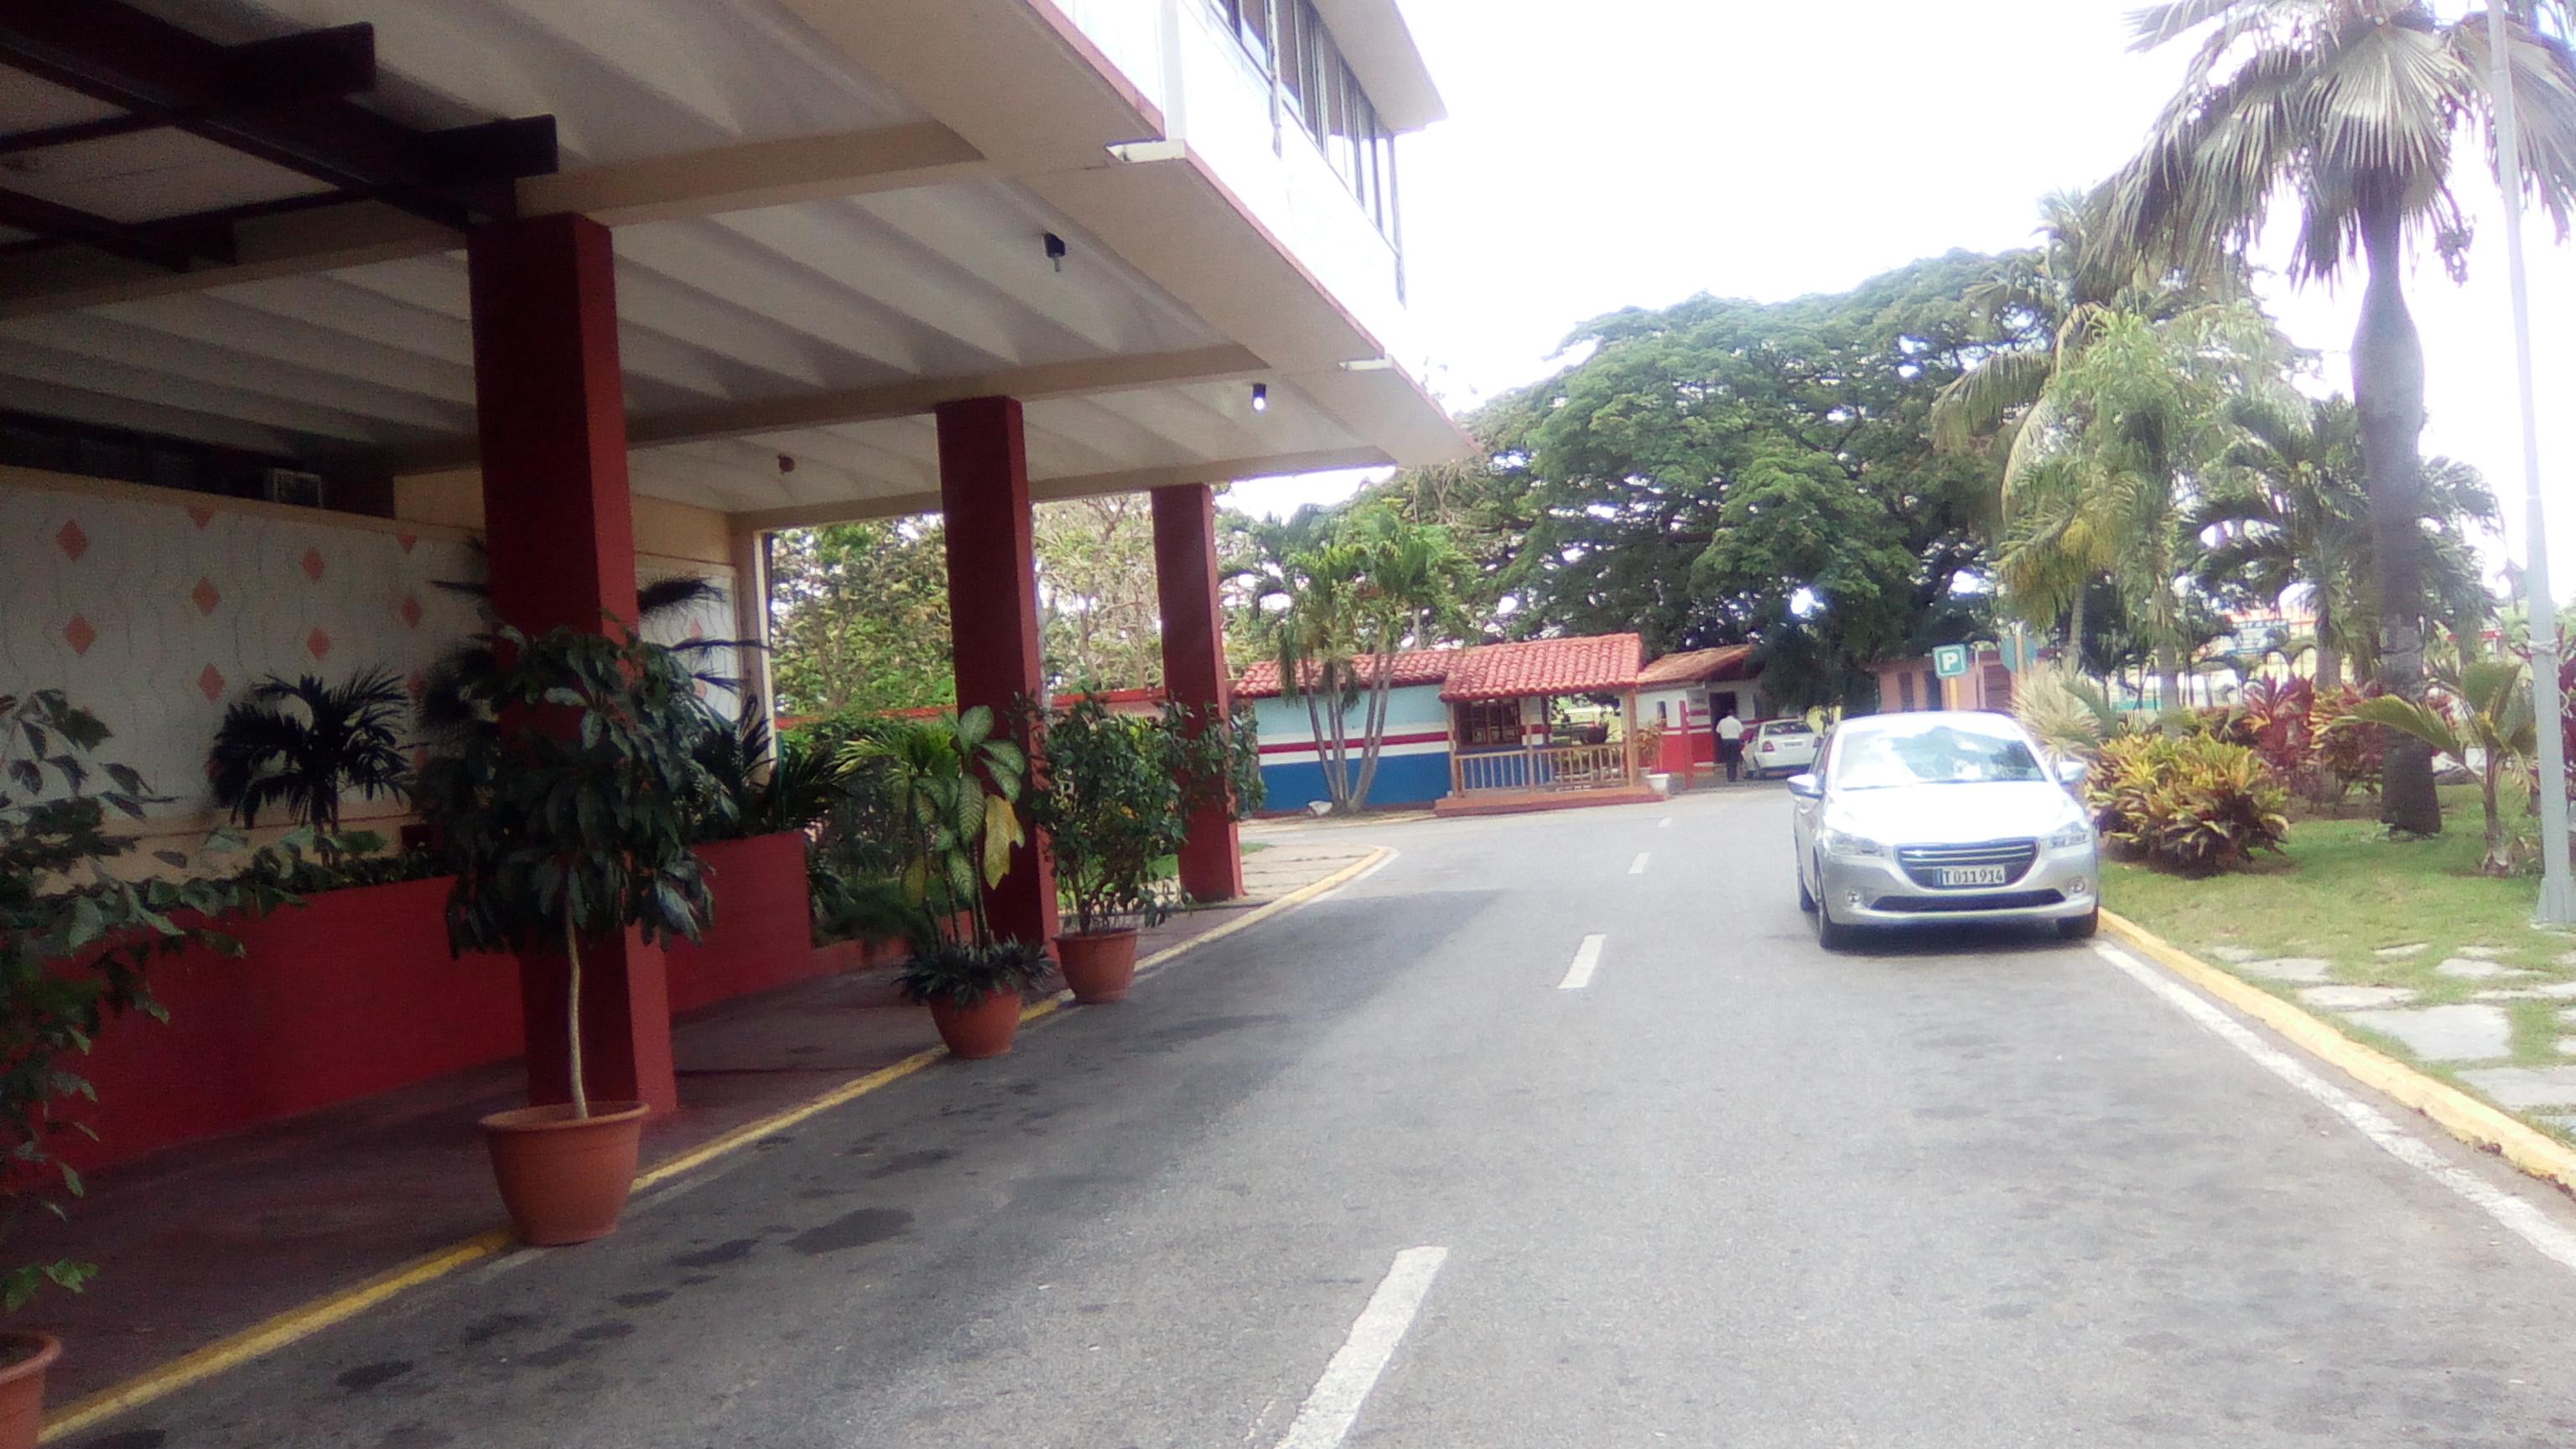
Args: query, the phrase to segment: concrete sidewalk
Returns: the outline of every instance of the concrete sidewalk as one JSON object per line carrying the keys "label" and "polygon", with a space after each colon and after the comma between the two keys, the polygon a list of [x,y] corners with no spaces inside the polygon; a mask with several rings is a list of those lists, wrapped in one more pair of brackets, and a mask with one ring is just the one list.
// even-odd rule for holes
{"label": "concrete sidewalk", "polygon": [[[47,1399],[59,1408],[306,1304],[503,1225],[476,1120],[521,1102],[520,1065],[514,1059],[169,1151],[99,1174],[66,1222],[30,1220],[11,1248],[30,1260],[65,1256],[101,1267],[87,1293],[48,1295],[21,1316],[66,1341]],[[939,1044],[927,1013],[896,998],[892,966],[815,979],[691,1014],[674,1024],[683,1109],[647,1124],[643,1166],[650,1168]],[[1371,844],[1338,834],[1323,845],[1259,851],[1247,860],[1247,899],[1183,914],[1144,935],[1142,955],[1188,943],[1371,854]]]}

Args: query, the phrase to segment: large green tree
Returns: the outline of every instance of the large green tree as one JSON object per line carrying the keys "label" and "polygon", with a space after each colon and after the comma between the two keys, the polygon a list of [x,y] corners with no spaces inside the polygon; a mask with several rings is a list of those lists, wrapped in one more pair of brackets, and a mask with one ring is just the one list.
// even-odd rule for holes
{"label": "large green tree", "polygon": [[1162,682],[1160,627],[1150,501],[1142,492],[1039,504],[1034,523],[1044,660],[1050,677],[1059,683],[1122,689],[1156,687]]}
{"label": "large green tree", "polygon": [[1999,328],[1968,296],[1993,273],[1995,258],[1956,252],[1901,268],[1844,293],[1769,304],[1702,296],[1661,311],[1629,310],[1594,321],[1570,341],[1593,350],[1581,363],[1469,420],[1491,456],[1474,489],[1519,487],[1519,502],[1480,504],[1513,551],[1493,577],[1506,606],[1499,620],[1513,634],[1641,631],[1651,652],[1757,639],[1770,646],[1770,684],[1789,703],[1861,697],[1867,661],[1920,648],[1978,603],[1958,583],[1983,571],[1996,463],[1932,448],[1928,417],[1942,389],[1993,354],[2042,346],[2043,327],[2018,315]]}
{"label": "large green tree", "polygon": [[[2300,218],[2291,269],[2302,279],[2334,278],[2357,264],[2367,276],[2353,349],[2353,384],[2376,548],[2380,609],[2380,684],[2408,701],[2422,696],[2425,601],[2421,536],[2425,358],[2403,287],[2408,242],[2428,240],[2456,265],[2469,232],[2451,193],[2456,173],[2493,149],[2488,13],[2448,20],[2421,0],[2169,0],[2138,11],[2133,24],[2140,49],[2199,35],[2182,87],[2155,124],[2142,151],[2109,183],[2103,244],[2120,256],[2201,272],[2247,255],[2278,200],[2290,198]],[[2576,200],[2576,66],[2562,42],[2570,15],[2562,0],[2515,0],[2508,27],[2529,188],[2565,235]],[[2441,829],[2429,745],[2400,736],[2387,751],[2381,807],[2389,825],[2424,834]]]}
{"label": "large green tree", "polygon": [[773,539],[770,574],[773,611],[773,671],[780,711],[795,714],[871,713],[953,703],[954,689],[943,539],[936,518],[840,524],[780,533]]}

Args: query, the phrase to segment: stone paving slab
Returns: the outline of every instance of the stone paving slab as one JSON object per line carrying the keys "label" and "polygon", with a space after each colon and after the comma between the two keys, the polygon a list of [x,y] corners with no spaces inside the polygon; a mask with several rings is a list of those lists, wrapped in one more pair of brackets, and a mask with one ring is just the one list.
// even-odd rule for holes
{"label": "stone paving slab", "polygon": [[2302,1003],[2311,1007],[2343,1012],[2372,1008],[2392,1007],[2412,1003],[2416,998],[2416,992],[2402,987],[2347,985],[2324,985],[2301,990],[2298,995]]}
{"label": "stone paving slab", "polygon": [[[2429,1060],[2455,1062],[2490,1060],[2511,1056],[2511,1020],[2504,1009],[2489,1005],[2453,1004],[2414,1009],[2361,1010],[2349,1013],[2349,1020],[2397,1039],[2416,1055]],[[2576,1081],[2576,1069],[2569,1069],[2572,1081]]]}
{"label": "stone paving slab", "polygon": [[2428,948],[2428,943],[2417,943],[2399,944],[2375,949],[2373,954],[2376,958],[2391,960],[2406,958],[2421,954]]}
{"label": "stone paving slab", "polygon": [[2276,981],[2328,983],[2332,978],[2332,962],[2321,958],[2305,957],[2282,957],[2248,960],[2241,963],[2243,969]]}
{"label": "stone paving slab", "polygon": [[2514,987],[2480,992],[2475,999],[2482,1001],[2540,1000],[2550,999],[2565,1000],[2576,999],[2576,981],[2557,981],[2538,985]]}
{"label": "stone paving slab", "polygon": [[2444,960],[2434,967],[2436,973],[2449,978],[2467,980],[2488,980],[2507,976],[2522,977],[2531,974],[2487,959],[2468,956],[2455,956]]}
{"label": "stone paving slab", "polygon": [[2460,1072],[2460,1078],[2508,1110],[2576,1106],[2576,1066],[2538,1067],[2503,1067]]}

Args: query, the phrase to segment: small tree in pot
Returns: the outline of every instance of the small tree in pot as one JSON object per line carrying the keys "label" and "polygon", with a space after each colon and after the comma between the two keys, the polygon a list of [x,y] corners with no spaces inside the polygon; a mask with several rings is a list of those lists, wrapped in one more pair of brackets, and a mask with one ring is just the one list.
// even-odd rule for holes
{"label": "small tree in pot", "polygon": [[[1173,722],[1117,714],[1091,694],[1045,720],[1038,784],[1030,797],[1030,814],[1046,834],[1060,883],[1073,908],[1074,929],[1057,937],[1058,956],[1068,985],[1079,1002],[1098,1004],[1123,999],[1133,978],[1139,929],[1160,923],[1172,912],[1173,886],[1158,877],[1162,863],[1179,851],[1186,840],[1190,780],[1207,764],[1190,756],[1208,751]],[[1044,718],[1044,707],[1032,701],[1024,708]]]}
{"label": "small tree in pot", "polygon": [[980,706],[934,721],[894,723],[844,746],[842,757],[848,768],[882,774],[896,836],[897,880],[908,914],[912,956],[898,984],[907,1000],[926,1005],[952,1054],[968,1059],[1004,1055],[1015,1037],[1024,989],[1043,978],[1046,966],[1042,943],[995,939],[985,904],[985,892],[1007,873],[1011,849],[1025,839],[1015,806],[1026,776],[1026,754],[1016,744],[994,736],[994,713]]}
{"label": "small tree in pot", "polygon": [[709,793],[690,748],[696,736],[694,680],[671,651],[639,640],[561,629],[534,640],[506,627],[493,635],[495,667],[472,681],[471,705],[500,728],[456,731],[450,752],[433,758],[420,774],[419,797],[424,814],[438,827],[457,876],[446,914],[455,951],[560,951],[565,961],[570,1102],[500,1113],[482,1120],[503,1196],[522,1238],[538,1245],[581,1241],[613,1231],[633,1174],[645,1107],[632,1102],[591,1103],[584,1078],[580,1005],[583,945],[634,928],[646,938],[697,938],[711,912],[702,866],[689,845],[691,804]]}

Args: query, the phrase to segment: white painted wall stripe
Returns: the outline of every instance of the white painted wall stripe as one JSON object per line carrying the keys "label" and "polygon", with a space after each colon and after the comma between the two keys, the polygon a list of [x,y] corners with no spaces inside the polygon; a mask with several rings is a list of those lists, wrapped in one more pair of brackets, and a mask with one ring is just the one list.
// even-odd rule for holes
{"label": "white painted wall stripe", "polygon": [[1449,1251],[1443,1246],[1420,1246],[1401,1251],[1297,1414],[1277,1449],[1337,1449],[1348,1435],[1360,1411],[1416,1316]]}
{"label": "white painted wall stripe", "polygon": [[2527,1200],[2498,1188],[2477,1175],[2452,1164],[2383,1113],[2332,1084],[2225,1013],[2217,1005],[2115,945],[2095,943],[2095,952],[2288,1084],[2339,1116],[2376,1146],[2476,1206],[2505,1228],[2563,1267],[2576,1271],[2576,1237]]}
{"label": "white painted wall stripe", "polygon": [[1600,934],[1592,934],[1583,939],[1558,989],[1566,991],[1581,990],[1589,984],[1599,964],[1606,937]]}
{"label": "white painted wall stripe", "polygon": [[1628,873],[1632,875],[1641,875],[1645,873],[1651,856],[1646,852],[1640,852],[1634,859]]}

